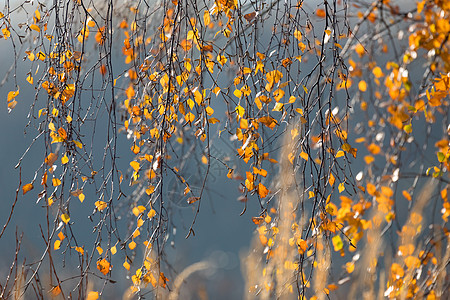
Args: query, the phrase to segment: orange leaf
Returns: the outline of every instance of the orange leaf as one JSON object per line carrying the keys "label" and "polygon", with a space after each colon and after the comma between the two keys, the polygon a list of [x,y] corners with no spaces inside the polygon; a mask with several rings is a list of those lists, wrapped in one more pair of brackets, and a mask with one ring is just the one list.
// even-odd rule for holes
{"label": "orange leaf", "polygon": [[52,166],[57,159],[58,157],[58,155],[54,153],[50,153],[45,159],[45,163],[49,166]]}
{"label": "orange leaf", "polygon": [[261,183],[259,183],[258,186],[258,193],[261,198],[265,198],[269,193],[269,190]]}
{"label": "orange leaf", "polygon": [[329,181],[329,185],[332,186],[333,186],[335,182],[335,178],[333,174],[331,173],[330,172]]}
{"label": "orange leaf", "polygon": [[92,291],[90,291],[87,296],[86,300],[96,300],[100,297],[99,296],[98,292]]}
{"label": "orange leaf", "polygon": [[139,162],[135,161],[132,161],[131,160],[130,165],[136,172],[139,171],[140,166]]}
{"label": "orange leaf", "polygon": [[191,197],[187,199],[187,203],[190,204],[192,204],[200,200],[200,197]]}
{"label": "orange leaf", "polygon": [[58,129],[58,133],[61,138],[63,138],[63,140],[66,140],[67,138],[67,133],[64,128],[62,128],[62,127]]}
{"label": "orange leaf", "polygon": [[33,189],[33,184],[31,183],[27,183],[29,184],[24,185],[22,189],[23,189],[23,195],[24,195],[29,191]]}
{"label": "orange leaf", "polygon": [[402,194],[408,201],[411,201],[412,199],[411,195],[405,190],[404,191],[403,189]]}
{"label": "orange leaf", "polygon": [[61,289],[60,286],[54,286],[51,290],[52,297],[53,296],[57,296],[61,293]]}
{"label": "orange leaf", "polygon": [[254,224],[259,225],[263,223],[264,222],[264,218],[262,217],[252,217],[252,220]]}
{"label": "orange leaf", "polygon": [[96,207],[99,211],[101,211],[107,208],[107,203],[103,201],[97,201],[94,203]]}
{"label": "orange leaf", "polygon": [[75,247],[75,250],[81,254],[82,256],[84,253],[84,249],[81,247]]}
{"label": "orange leaf", "polygon": [[326,17],[326,13],[325,10],[319,8],[319,9],[316,10],[316,15],[321,18],[325,18]]}
{"label": "orange leaf", "polygon": [[105,258],[97,262],[97,268],[102,274],[107,275],[112,267],[108,261]]}
{"label": "orange leaf", "polygon": [[253,12],[249,13],[245,15],[244,16],[245,19],[249,22],[251,22],[255,17],[256,16],[256,12]]}
{"label": "orange leaf", "polygon": [[260,118],[259,117],[258,121],[271,129],[272,129],[277,125],[277,121],[273,118],[270,116],[265,116]]}
{"label": "orange leaf", "polygon": [[381,150],[380,146],[377,145],[373,143],[368,146],[368,150],[374,155],[375,155],[379,153],[380,153]]}

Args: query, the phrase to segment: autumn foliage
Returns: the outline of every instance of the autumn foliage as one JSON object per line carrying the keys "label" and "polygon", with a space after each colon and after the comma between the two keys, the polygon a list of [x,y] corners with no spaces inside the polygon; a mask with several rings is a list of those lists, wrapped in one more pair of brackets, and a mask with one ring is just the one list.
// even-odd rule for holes
{"label": "autumn foliage", "polygon": [[[166,254],[167,238],[173,230],[177,202],[192,208],[193,214],[185,233],[187,239],[196,234],[196,221],[207,195],[209,179],[221,170],[221,181],[231,181],[240,192],[241,217],[253,221],[255,236],[242,263],[246,299],[338,299],[410,298],[443,299],[449,296],[450,231],[449,175],[450,5],[447,1],[434,0],[406,3],[389,0],[351,2],[336,0],[319,2],[295,1],[256,2],[228,0],[205,1],[161,0],[150,2],[59,0],[51,3],[10,2],[0,13],[1,38],[12,50],[15,89],[3,92],[8,111],[13,115],[18,106],[29,107],[28,126],[35,138],[16,166],[20,184],[0,237],[13,228],[15,206],[21,197],[35,199],[46,217],[40,221],[44,246],[42,256],[30,258],[34,264],[20,264],[21,235],[17,233],[16,252],[7,278],[0,280],[0,298],[49,297],[98,299],[115,281],[127,281],[129,288],[120,292],[130,298],[152,294],[157,298],[176,299],[189,285],[184,279],[193,272],[209,268],[209,263],[199,263],[184,271],[172,266]],[[36,170],[21,163],[33,144],[42,159]],[[89,218],[92,231],[78,232],[77,225]],[[78,268],[67,272],[64,261],[76,261]],[[217,156],[214,147],[228,149],[226,155]],[[24,95],[25,86],[31,86],[35,95]],[[257,203],[258,211],[247,209],[248,202]]]}

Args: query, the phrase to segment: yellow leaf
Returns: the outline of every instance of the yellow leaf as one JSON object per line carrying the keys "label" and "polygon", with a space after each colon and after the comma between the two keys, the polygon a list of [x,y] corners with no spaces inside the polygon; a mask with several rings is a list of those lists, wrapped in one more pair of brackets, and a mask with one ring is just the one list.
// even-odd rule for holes
{"label": "yellow leaf", "polygon": [[82,204],[85,199],[85,196],[82,192],[81,195],[80,193],[78,197],[80,201]]}
{"label": "yellow leaf", "polygon": [[303,151],[300,153],[300,157],[304,159],[306,161],[308,161],[308,157],[309,158],[307,153]]}
{"label": "yellow leaf", "polygon": [[52,185],[55,186],[55,187],[60,185],[61,184],[61,180],[57,178],[53,178],[52,181]]}
{"label": "yellow leaf", "polygon": [[73,142],[78,148],[82,149],[82,143],[78,141],[73,140]]}
{"label": "yellow leaf", "polygon": [[34,30],[38,32],[40,32],[40,28],[35,24],[31,24],[33,25],[30,25],[30,29]]}
{"label": "yellow leaf", "polygon": [[190,112],[186,114],[185,117],[186,122],[191,123],[195,120],[195,116],[191,113]]}
{"label": "yellow leaf", "polygon": [[99,211],[101,211],[107,208],[107,203],[103,201],[97,201],[94,203],[96,207]]}
{"label": "yellow leaf", "polygon": [[240,128],[243,129],[248,129],[248,120],[243,118],[241,118],[240,121]]}
{"label": "yellow leaf", "polygon": [[54,245],[54,250],[56,250],[60,249],[61,241],[59,240],[55,240]]}
{"label": "yellow leaf", "polygon": [[374,75],[376,78],[380,78],[380,77],[384,76],[384,75],[380,67],[376,66],[378,67],[375,67],[372,71]]}
{"label": "yellow leaf", "polygon": [[10,32],[8,28],[3,28],[2,31],[4,38],[4,39],[8,39],[6,38],[10,37]]}
{"label": "yellow leaf", "polygon": [[245,110],[242,106],[238,105],[235,110],[240,117],[244,117],[243,116],[245,112]]}
{"label": "yellow leaf", "polygon": [[130,265],[126,260],[123,264],[124,268],[128,270],[130,269]]}
{"label": "yellow leaf", "polygon": [[208,26],[209,25],[211,20],[209,11],[207,10],[205,10],[203,17],[205,27],[206,26]]}
{"label": "yellow leaf", "polygon": [[[217,60],[222,66],[227,62],[227,58],[223,55],[219,55],[217,56]],[[216,95],[217,95],[217,93],[213,91]],[[217,86],[215,89],[218,88]],[[220,92],[220,89],[219,90]]]}
{"label": "yellow leaf", "polygon": [[7,102],[9,102],[15,98],[19,93],[19,89],[16,91],[10,91],[8,94],[7,98]]}
{"label": "yellow leaf", "polygon": [[150,220],[152,218],[156,215],[156,211],[153,209],[152,209],[148,212],[147,216]]}
{"label": "yellow leaf", "polygon": [[341,150],[339,150],[336,154],[336,158],[338,158],[344,156],[344,152]]}
{"label": "yellow leaf", "polygon": [[66,154],[61,158],[61,162],[63,165],[68,163],[69,159]]}
{"label": "yellow leaf", "polygon": [[334,250],[337,251],[341,250],[343,247],[343,242],[340,236],[338,235],[337,235],[332,238],[332,243],[334,247]]}
{"label": "yellow leaf", "polygon": [[220,92],[221,90],[219,87],[215,87],[212,91],[217,97]]}
{"label": "yellow leaf", "polygon": [[150,194],[154,193],[155,189],[155,187],[153,186],[149,186],[146,190],[147,195],[152,195]]}
{"label": "yellow leaf", "polygon": [[282,110],[284,106],[284,105],[285,104],[281,103],[278,102],[272,110],[273,111],[282,111]]}
{"label": "yellow leaf", "polygon": [[131,241],[128,245],[129,249],[131,250],[135,249],[136,245],[137,244],[133,241]]}
{"label": "yellow leaf", "polygon": [[28,59],[31,61],[34,61],[35,57],[34,53],[33,53],[30,51],[26,51]]}
{"label": "yellow leaf", "polygon": [[341,193],[345,190],[345,186],[344,183],[340,183],[338,187],[339,193]]}
{"label": "yellow leaf", "polygon": [[353,272],[355,268],[355,264],[353,262],[350,262],[346,263],[346,270],[349,274]]}
{"label": "yellow leaf", "polygon": [[214,113],[214,111],[209,105],[205,110],[209,117],[210,116]]}
{"label": "yellow leaf", "polygon": [[31,74],[29,74],[26,79],[28,83],[29,82],[31,84],[33,84],[33,76],[32,78]]}
{"label": "yellow leaf", "polygon": [[375,159],[374,157],[370,155],[366,155],[364,158],[365,163],[368,165],[372,163]]}
{"label": "yellow leaf", "polygon": [[284,95],[286,93],[283,90],[279,89],[278,89],[274,91],[273,94],[274,98],[276,102],[279,102]]}
{"label": "yellow leaf", "polygon": [[116,254],[117,252],[116,246],[112,246],[114,247],[111,247],[111,251],[112,255]]}
{"label": "yellow leaf", "polygon": [[60,218],[61,218],[61,219],[66,225],[70,220],[70,218],[68,214],[62,214]]}
{"label": "yellow leaf", "polygon": [[294,36],[297,40],[301,41],[302,37],[302,33],[298,30],[296,29],[294,32]]}
{"label": "yellow leaf", "polygon": [[103,249],[99,246],[97,246],[96,249],[98,252],[100,256],[103,252]]}
{"label": "yellow leaf", "polygon": [[140,166],[139,162],[135,161],[132,161],[131,160],[130,165],[136,172],[139,171]]}

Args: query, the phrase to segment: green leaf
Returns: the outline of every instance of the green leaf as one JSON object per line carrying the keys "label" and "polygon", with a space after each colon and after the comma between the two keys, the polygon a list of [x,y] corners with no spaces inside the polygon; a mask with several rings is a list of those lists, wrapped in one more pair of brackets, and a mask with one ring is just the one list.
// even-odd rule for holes
{"label": "green leaf", "polygon": [[446,160],[446,157],[444,153],[440,152],[438,152],[437,155],[438,160],[441,164],[442,163]]}

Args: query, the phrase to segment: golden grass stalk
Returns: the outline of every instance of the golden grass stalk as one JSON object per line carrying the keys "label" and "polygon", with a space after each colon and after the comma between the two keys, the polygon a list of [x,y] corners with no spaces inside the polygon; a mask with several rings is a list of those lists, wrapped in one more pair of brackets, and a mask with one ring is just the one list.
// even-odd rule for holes
{"label": "golden grass stalk", "polygon": [[[415,250],[412,255],[415,257],[419,257],[419,248],[416,242],[418,236],[421,230],[423,222],[423,212],[426,205],[437,186],[438,180],[431,179],[424,187],[417,198],[415,203],[412,208],[407,220],[401,231],[401,245],[413,245]],[[413,278],[415,268],[411,267],[406,273],[404,279],[404,283],[405,285],[400,294],[400,299],[406,299],[408,292],[408,287]],[[405,265],[404,260],[405,257],[398,255],[395,262],[401,265]]]}
{"label": "golden grass stalk", "polygon": [[[278,182],[279,193],[276,206],[277,208],[278,218],[273,221],[278,229],[274,245],[269,251],[272,251],[272,255],[265,265],[263,249],[257,235],[253,238],[252,247],[247,256],[241,257],[246,284],[244,299],[270,299],[274,298],[279,299],[288,299],[293,297],[291,284],[295,281],[295,275],[293,270],[285,265],[292,265],[297,254],[296,247],[289,245],[289,240],[292,236],[291,226],[295,221],[295,209],[298,198],[294,190],[295,184],[295,176],[292,165],[288,158],[294,147],[291,137],[287,134],[284,140],[284,144],[280,159],[280,168]],[[288,128],[287,132],[291,132]]]}
{"label": "golden grass stalk", "polygon": [[[371,222],[372,220],[372,226],[367,232],[367,242],[361,254],[361,260],[354,272],[353,275],[356,279],[352,284],[350,290],[349,299],[356,299],[360,297],[362,292],[362,299],[368,300],[375,299],[375,292],[376,270],[383,246],[383,241],[381,235],[381,226],[383,219],[383,213],[377,209],[372,212]],[[384,294],[383,284],[384,286],[384,278],[380,278],[380,289],[378,292],[379,297]]]}
{"label": "golden grass stalk", "polygon": [[169,295],[168,299],[170,300],[174,300],[178,299],[180,292],[181,287],[183,283],[189,276],[195,272],[196,272],[208,269],[212,267],[212,263],[207,261],[202,261],[193,264],[187,267],[176,277],[174,281],[173,290]]}
{"label": "golden grass stalk", "polygon": [[330,267],[331,261],[331,251],[329,245],[325,245],[323,238],[323,234],[321,233],[317,235],[317,239],[316,252],[317,265],[315,269],[313,280],[313,286],[315,294],[318,300],[324,300],[326,295],[324,291],[325,290],[328,278],[328,272]]}

